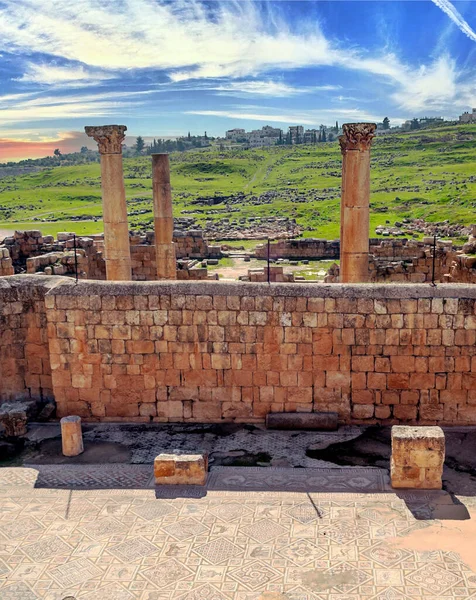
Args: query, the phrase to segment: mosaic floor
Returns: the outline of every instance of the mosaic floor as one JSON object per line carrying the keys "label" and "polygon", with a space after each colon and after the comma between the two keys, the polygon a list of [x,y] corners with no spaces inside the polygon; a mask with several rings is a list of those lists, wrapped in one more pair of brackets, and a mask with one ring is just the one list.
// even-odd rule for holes
{"label": "mosaic floor", "polygon": [[343,600],[372,599],[395,600],[442,600],[476,598],[476,576],[455,552],[410,550],[394,542],[412,532],[431,525],[431,505],[452,501],[444,492],[392,493],[383,470],[363,468],[322,469],[218,468],[211,473],[206,490],[174,487],[154,489],[149,465],[53,465],[39,467],[0,469],[0,600],[62,600],[68,596],[83,600],[260,600]]}

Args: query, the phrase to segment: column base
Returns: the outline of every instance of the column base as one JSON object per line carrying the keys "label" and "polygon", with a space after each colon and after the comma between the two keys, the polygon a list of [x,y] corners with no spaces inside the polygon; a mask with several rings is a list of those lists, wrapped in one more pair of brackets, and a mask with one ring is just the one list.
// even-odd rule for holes
{"label": "column base", "polygon": [[157,275],[157,279],[177,279],[176,256],[174,243],[167,244],[156,244],[156,255]]}
{"label": "column base", "polygon": [[341,255],[340,268],[340,283],[363,283],[368,282],[370,278],[368,253],[344,253]]}
{"label": "column base", "polygon": [[108,259],[106,256],[106,276],[108,281],[132,281],[132,272],[131,263],[130,259],[123,260],[115,259]]}

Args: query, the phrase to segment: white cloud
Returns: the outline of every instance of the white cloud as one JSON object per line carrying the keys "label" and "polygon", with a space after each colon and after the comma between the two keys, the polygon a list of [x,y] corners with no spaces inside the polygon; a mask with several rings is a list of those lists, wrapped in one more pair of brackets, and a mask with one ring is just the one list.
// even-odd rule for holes
{"label": "white cloud", "polygon": [[19,94],[0,97],[0,123],[4,126],[9,124],[34,122],[53,119],[72,119],[88,117],[93,118],[117,115],[122,115],[127,112],[131,105],[127,98],[134,98],[134,105],[140,104],[135,97],[150,93],[151,92],[127,92],[119,94],[111,92],[94,95],[55,96],[31,98],[31,94]]}
{"label": "white cloud", "polygon": [[262,81],[253,80],[249,81],[232,81],[208,88],[218,91],[219,95],[248,96],[290,97],[320,91],[329,91],[339,89],[339,87],[330,85],[324,86],[291,86],[283,82],[279,82],[267,80]]}
{"label": "white cloud", "polygon": [[88,86],[95,85],[102,81],[115,78],[116,75],[102,71],[96,71],[88,69],[81,65],[66,65],[60,66],[53,64],[40,64],[30,63],[23,74],[17,81],[23,82],[43,84],[49,85],[66,84],[71,87],[76,86]]}
{"label": "white cloud", "polygon": [[[198,0],[102,0],[77,0],[69,3],[61,0],[2,0],[0,11],[0,50],[21,54],[40,53],[54,58],[39,65],[30,64],[20,81],[56,85],[84,85],[89,81],[100,82],[107,78],[138,70],[165,71],[174,84],[191,80],[229,79],[209,86],[218,94],[264,97],[289,97],[302,93],[301,89],[283,82],[256,78],[272,71],[321,66],[357,71],[374,76],[373,86],[389,85],[387,91],[401,108],[417,111],[426,109],[449,110],[473,97],[474,91],[467,89],[474,80],[474,73],[458,73],[455,65],[448,56],[414,67],[404,63],[395,55],[384,50],[370,54],[326,38],[316,22],[299,24],[293,29],[279,16],[279,2],[264,15],[259,8],[264,5],[246,1],[202,3]],[[433,0],[471,37],[474,33],[461,16],[447,0]],[[60,67],[53,61],[59,58],[62,62]]]}
{"label": "white cloud", "polygon": [[[276,109],[264,107],[255,107],[261,112],[248,112],[244,106],[242,110],[187,110],[185,114],[193,114],[207,116],[220,117],[238,120],[244,120],[259,121],[264,124],[272,122],[277,123],[282,123],[290,125],[297,124],[314,126],[326,123],[335,118],[350,122],[354,121],[371,122],[381,121],[383,117],[355,108],[331,108],[301,111],[281,111],[279,115],[272,111]],[[396,123],[403,122],[405,119],[397,117],[392,117],[391,122]]]}
{"label": "white cloud", "polygon": [[407,109],[417,111],[425,108],[428,110],[439,109],[443,107],[454,100],[456,95],[456,80],[455,63],[446,57],[442,57],[429,66],[422,66],[414,72],[405,73],[402,81],[403,85],[401,89],[393,95],[394,100],[401,106]]}
{"label": "white cloud", "polygon": [[475,32],[463,17],[449,0],[432,0],[436,6],[438,6],[458,27],[467,37],[473,41],[476,41],[476,34]]}
{"label": "white cloud", "polygon": [[288,123],[296,122],[305,125],[310,125],[315,124],[315,120],[297,114],[295,119],[288,115],[262,114],[231,111],[219,110],[193,110],[191,111],[186,111],[186,114],[191,114],[209,116],[223,117],[241,120],[253,120],[265,122]]}

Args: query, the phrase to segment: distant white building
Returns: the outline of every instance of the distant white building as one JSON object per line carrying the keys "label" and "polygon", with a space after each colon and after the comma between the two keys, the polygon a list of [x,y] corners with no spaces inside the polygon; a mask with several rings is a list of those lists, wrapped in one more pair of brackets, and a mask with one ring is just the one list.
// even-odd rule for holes
{"label": "distant white building", "polygon": [[272,127],[267,125],[261,128],[262,129],[253,130],[250,132],[246,132],[244,136],[247,140],[251,148],[276,145],[279,138],[282,137],[283,133],[281,129]]}
{"label": "distant white building", "polygon": [[476,123],[476,108],[473,108],[471,113],[467,111],[462,114],[459,118],[459,122],[462,123]]}
{"label": "distant white building", "polygon": [[226,139],[235,141],[238,139],[245,138],[246,134],[245,129],[244,129],[237,128],[226,131]]}
{"label": "distant white building", "polygon": [[304,131],[304,127],[302,126],[290,126],[289,128],[289,132],[292,144],[301,143],[303,140]]}

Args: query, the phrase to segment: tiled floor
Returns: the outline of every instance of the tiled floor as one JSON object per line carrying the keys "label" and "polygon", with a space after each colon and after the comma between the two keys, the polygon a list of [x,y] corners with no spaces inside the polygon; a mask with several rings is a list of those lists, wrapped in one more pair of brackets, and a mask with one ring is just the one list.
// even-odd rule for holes
{"label": "tiled floor", "polygon": [[0,600],[62,600],[69,595],[86,600],[257,600],[262,597],[279,600],[346,600],[369,599],[398,600],[446,600],[476,597],[476,576],[455,552],[415,551],[391,542],[414,530],[429,527],[432,502],[452,502],[444,492],[395,494],[388,488],[385,472],[377,469],[286,469],[222,468],[211,472],[207,489],[153,488],[151,465],[70,466],[54,465],[43,468],[0,468]]}

